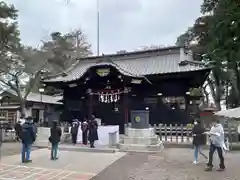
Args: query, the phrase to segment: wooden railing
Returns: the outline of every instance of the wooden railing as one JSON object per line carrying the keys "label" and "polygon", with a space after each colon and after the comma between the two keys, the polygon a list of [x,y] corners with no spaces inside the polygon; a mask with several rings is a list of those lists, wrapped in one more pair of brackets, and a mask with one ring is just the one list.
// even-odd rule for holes
{"label": "wooden railing", "polygon": [[[156,124],[150,127],[154,128],[156,134],[159,135],[160,140],[164,142],[177,143],[177,144],[182,143],[192,143],[192,128],[191,126],[181,125],[176,125],[178,124],[172,125],[160,124]],[[239,138],[239,134],[237,130],[237,127],[227,127],[229,128],[224,128],[225,136],[225,138],[227,138],[231,146],[232,143],[239,143],[240,145]],[[208,136],[206,136],[206,141],[208,144]],[[206,127],[206,131],[208,131],[211,129],[207,128]]]}
{"label": "wooden railing", "polygon": [[[192,142],[192,136],[191,131],[192,133],[192,127],[190,127],[182,125],[171,125],[167,126],[167,125],[166,125],[161,124],[152,126],[155,130],[156,134],[159,135],[160,139],[160,140],[168,142],[178,142],[176,143],[183,142]],[[238,142],[239,138],[239,135],[237,131],[237,128],[224,128],[225,136],[226,137],[229,139],[229,142]],[[206,131],[209,131],[209,128],[206,128]]]}

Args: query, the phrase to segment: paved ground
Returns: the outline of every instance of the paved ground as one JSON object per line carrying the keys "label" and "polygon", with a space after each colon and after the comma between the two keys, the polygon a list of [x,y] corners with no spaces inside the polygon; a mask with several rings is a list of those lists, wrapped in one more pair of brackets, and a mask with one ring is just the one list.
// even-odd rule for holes
{"label": "paved ground", "polygon": [[[12,179],[25,180],[46,180],[50,179],[67,180],[129,180],[211,180],[215,179],[222,180],[238,180],[240,176],[239,166],[240,152],[232,152],[225,155],[227,168],[225,172],[218,172],[215,170],[212,172],[204,172],[205,162],[201,160],[198,165],[192,165],[192,149],[164,149],[164,151],[160,153],[127,153],[96,153],[88,152],[60,151],[60,159],[57,161],[49,161],[49,149],[40,149],[33,152],[32,156],[33,162],[30,164],[24,165],[19,163],[20,157],[18,153],[20,149],[20,145],[9,144],[2,148],[2,156],[0,166],[0,180],[8,180]],[[218,159],[215,156],[215,167],[218,163]],[[15,153],[17,155],[11,155]]]}
{"label": "paved ground", "polygon": [[[15,142],[6,142],[8,143],[3,143],[0,149],[0,153],[1,157],[14,155],[16,154],[20,154],[21,150],[21,143]],[[33,148],[33,150],[35,150],[38,148]]]}
{"label": "paved ground", "polygon": [[[218,172],[214,169],[213,172],[204,172],[205,162],[201,161],[198,165],[192,165],[192,149],[166,149],[161,153],[153,154],[147,154],[139,153],[129,154],[114,163],[96,176],[90,180],[152,180],[211,180],[215,179],[222,180],[235,180],[240,179],[239,162],[240,157],[240,153],[230,153],[225,155],[226,159],[226,164],[227,168],[225,172]],[[217,157],[215,157],[215,165],[217,165],[217,161]]]}
{"label": "paved ground", "polygon": [[47,180],[51,179],[62,180],[87,180],[91,178],[100,172],[118,159],[125,155],[125,153],[100,153],[65,151],[61,151],[59,155],[59,160],[55,161],[50,161],[50,151],[47,149],[38,149],[40,150],[33,151],[31,159],[34,161],[28,164],[21,164],[19,155],[8,156],[6,157],[2,157],[0,167],[0,180],[12,179],[23,180]]}

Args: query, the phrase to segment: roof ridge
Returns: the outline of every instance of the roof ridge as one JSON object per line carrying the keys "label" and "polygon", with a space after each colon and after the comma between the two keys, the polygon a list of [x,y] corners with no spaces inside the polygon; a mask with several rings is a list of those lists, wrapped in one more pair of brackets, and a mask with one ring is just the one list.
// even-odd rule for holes
{"label": "roof ridge", "polygon": [[[103,54],[99,56],[89,56],[77,59],[76,57],[76,62],[71,65],[68,69],[62,72],[52,75],[50,75],[44,78],[44,80],[45,80],[61,76],[61,77],[65,76],[77,66],[81,63],[84,62],[86,62],[88,60],[94,60],[94,59],[101,62],[104,62],[104,57],[109,58],[117,58],[123,57],[127,58],[127,56],[136,55],[140,55],[144,58],[145,57],[151,57],[152,52],[153,53],[156,53],[173,50],[176,49],[185,48],[182,46],[170,46],[166,47],[161,47],[152,49],[140,50],[128,52],[122,53],[116,54],[118,53],[110,54]],[[133,57],[132,57],[133,59],[135,58]],[[158,53],[157,55],[159,55]],[[130,58],[129,56],[128,58]]]}
{"label": "roof ridge", "polygon": [[103,54],[99,56],[90,56],[82,58],[77,59],[79,60],[85,60],[92,59],[96,59],[104,57],[122,57],[130,55],[139,55],[147,53],[156,53],[162,51],[167,51],[176,49],[185,48],[182,46],[167,46],[169,47],[156,48],[152,49],[142,50],[132,51],[124,53],[117,53],[107,54]]}
{"label": "roof ridge", "polygon": [[183,60],[179,62],[179,65],[187,65],[188,64],[193,65],[197,65],[206,66],[206,64],[205,63],[201,61],[189,60]]}
{"label": "roof ridge", "polygon": [[[107,65],[105,66],[111,65],[117,69],[122,73],[127,76],[131,76],[137,78],[143,78],[147,80],[148,75],[155,74],[167,74],[171,73],[195,71],[206,69],[209,69],[204,62],[188,59],[181,61],[180,56],[181,56],[180,49],[178,50],[174,50],[169,53],[166,51],[158,53],[146,54],[139,55],[133,56],[115,56],[111,57],[103,54],[101,58],[95,59],[89,59],[89,61],[80,61],[77,66],[74,67],[74,71],[70,72],[67,77],[61,77],[50,79],[45,81],[45,83],[58,82],[68,82],[79,79],[89,68],[96,66],[102,66]],[[150,65],[148,63],[156,63]]]}

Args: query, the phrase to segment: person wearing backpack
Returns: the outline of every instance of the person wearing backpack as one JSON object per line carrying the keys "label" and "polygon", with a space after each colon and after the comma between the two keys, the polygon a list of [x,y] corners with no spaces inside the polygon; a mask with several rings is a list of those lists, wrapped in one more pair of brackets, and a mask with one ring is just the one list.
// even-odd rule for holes
{"label": "person wearing backpack", "polygon": [[30,117],[28,117],[22,126],[21,136],[22,144],[22,163],[28,163],[33,161],[31,159],[30,161],[31,147],[32,145],[36,139],[36,133],[35,133],[32,121],[31,122],[32,118]]}
{"label": "person wearing backpack", "polygon": [[59,142],[60,143],[62,132],[61,128],[58,126],[58,122],[57,121],[53,121],[52,127],[51,127],[50,131],[50,135],[49,140],[52,146],[51,149],[51,160],[56,160],[58,159],[57,155],[58,149]]}

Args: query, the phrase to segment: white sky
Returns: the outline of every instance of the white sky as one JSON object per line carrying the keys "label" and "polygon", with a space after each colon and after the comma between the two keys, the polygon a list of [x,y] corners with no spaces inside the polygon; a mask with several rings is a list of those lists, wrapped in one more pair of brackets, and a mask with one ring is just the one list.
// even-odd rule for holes
{"label": "white sky", "polygon": [[[192,26],[195,20],[200,14],[200,6],[203,0],[99,0],[100,4],[100,52],[105,53],[115,52],[121,50],[133,50],[146,45],[173,45],[175,42],[177,37],[182,33],[190,26]],[[4,0],[9,3],[14,3],[17,9],[19,9],[19,23],[21,32],[21,36],[24,43],[35,46],[40,44],[40,40],[48,38],[50,33],[54,31],[66,32],[80,27],[83,29],[93,47],[93,52],[96,53],[96,41],[97,37],[96,18],[96,0],[67,0],[71,2],[66,5],[66,0]]]}

